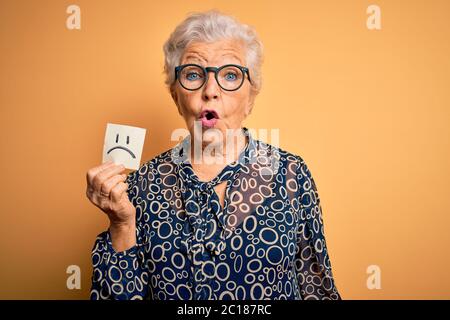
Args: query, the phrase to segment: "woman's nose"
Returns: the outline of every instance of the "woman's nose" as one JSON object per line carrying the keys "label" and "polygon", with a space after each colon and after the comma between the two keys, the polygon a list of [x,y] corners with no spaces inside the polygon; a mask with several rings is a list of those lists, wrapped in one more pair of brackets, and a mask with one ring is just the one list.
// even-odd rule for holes
{"label": "woman's nose", "polygon": [[220,88],[215,78],[214,73],[210,73],[208,77],[207,81],[204,85],[203,92],[203,97],[205,100],[216,99],[218,98],[219,94]]}

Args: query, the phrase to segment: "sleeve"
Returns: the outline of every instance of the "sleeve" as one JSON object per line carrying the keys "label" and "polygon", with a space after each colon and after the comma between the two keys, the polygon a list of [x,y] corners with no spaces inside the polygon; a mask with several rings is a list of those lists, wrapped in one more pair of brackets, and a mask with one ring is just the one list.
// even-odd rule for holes
{"label": "sleeve", "polygon": [[127,192],[130,201],[136,208],[136,237],[137,241],[136,245],[129,249],[121,252],[116,252],[113,247],[109,230],[103,232],[97,236],[91,254],[93,270],[91,282],[90,300],[117,300],[148,299],[148,283],[149,277],[148,266],[146,266],[146,248],[149,243],[149,239],[147,225],[142,224],[142,213],[143,199],[139,196],[138,177],[138,171],[133,171],[128,176],[126,182],[129,184]]}
{"label": "sleeve", "polygon": [[299,192],[297,197],[299,204],[299,220],[297,234],[297,246],[295,254],[295,268],[301,297],[304,300],[316,299],[321,300],[341,300],[341,297],[335,285],[325,239],[320,200],[314,180],[306,164],[300,156],[297,171],[297,179]]}

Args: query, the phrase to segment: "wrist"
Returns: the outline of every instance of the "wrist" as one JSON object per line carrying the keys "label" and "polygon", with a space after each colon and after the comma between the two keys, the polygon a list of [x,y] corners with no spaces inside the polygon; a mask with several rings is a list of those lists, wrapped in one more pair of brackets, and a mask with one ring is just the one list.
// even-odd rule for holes
{"label": "wrist", "polygon": [[130,248],[136,244],[136,225],[133,223],[111,223],[109,228],[109,232],[111,237],[112,246],[116,252],[119,252]]}
{"label": "wrist", "polygon": [[109,227],[110,232],[119,233],[128,233],[134,230],[136,230],[136,226],[134,222],[135,221],[128,221],[126,222],[110,222]]}

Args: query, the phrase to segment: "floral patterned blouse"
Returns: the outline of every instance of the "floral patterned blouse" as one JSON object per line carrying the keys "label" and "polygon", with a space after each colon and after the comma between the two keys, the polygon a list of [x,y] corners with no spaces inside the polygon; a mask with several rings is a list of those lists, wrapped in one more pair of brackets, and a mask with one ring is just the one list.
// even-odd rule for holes
{"label": "floral patterned blouse", "polygon": [[[244,127],[243,131],[248,137],[248,142],[236,161],[229,164],[211,181],[199,181],[187,157],[190,146],[190,135],[173,148],[164,152],[129,174],[127,178],[129,199],[136,208],[137,242],[135,246],[119,253],[113,249],[110,235],[108,230],[98,235],[92,250],[93,272],[92,276],[91,299],[183,299],[187,300],[208,299],[270,300],[283,299],[341,299],[334,281],[325,239],[320,200],[315,183],[307,166],[301,157],[253,138],[248,129]],[[223,209],[213,186],[226,182],[225,198]]]}

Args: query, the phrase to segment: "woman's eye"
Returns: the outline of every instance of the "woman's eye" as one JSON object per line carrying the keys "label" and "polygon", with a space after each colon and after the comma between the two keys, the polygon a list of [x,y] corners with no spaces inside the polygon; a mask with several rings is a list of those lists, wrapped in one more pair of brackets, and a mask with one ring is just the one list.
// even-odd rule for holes
{"label": "woman's eye", "polygon": [[200,78],[200,75],[198,73],[192,72],[190,74],[189,72],[186,76],[187,79],[190,80],[196,80]]}
{"label": "woman's eye", "polygon": [[225,79],[231,81],[232,81],[237,79],[237,75],[233,73],[228,73],[225,75]]}

